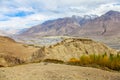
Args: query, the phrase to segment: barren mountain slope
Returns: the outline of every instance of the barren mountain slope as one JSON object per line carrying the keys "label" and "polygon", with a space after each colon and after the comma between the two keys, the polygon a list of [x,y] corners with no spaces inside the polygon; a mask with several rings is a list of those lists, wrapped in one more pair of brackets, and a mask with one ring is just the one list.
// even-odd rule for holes
{"label": "barren mountain slope", "polygon": [[101,36],[105,36],[106,37],[107,36],[112,37],[113,36],[118,37],[120,33],[119,30],[120,32],[120,12],[114,11],[110,11],[105,14],[95,19],[90,22],[88,22],[85,24],[84,25],[81,30],[80,33],[80,35],[85,36],[89,36],[87,37],[91,36],[95,36],[97,37]]}
{"label": "barren mountain slope", "polygon": [[80,29],[80,26],[78,22],[72,18],[70,17],[64,17],[66,18],[61,18],[54,20],[47,21],[42,24],[38,25],[35,26],[29,29],[21,34],[23,36],[38,36],[36,35],[43,36],[48,36],[51,35],[49,36],[53,35],[51,36],[60,35],[74,34],[74,32],[77,32],[75,31]]}

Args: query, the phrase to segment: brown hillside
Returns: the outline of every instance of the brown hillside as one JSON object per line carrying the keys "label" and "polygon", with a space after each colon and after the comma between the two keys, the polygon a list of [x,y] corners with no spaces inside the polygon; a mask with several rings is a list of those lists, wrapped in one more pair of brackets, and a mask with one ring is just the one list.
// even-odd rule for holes
{"label": "brown hillside", "polygon": [[117,53],[116,50],[110,48],[103,44],[102,43],[96,42],[90,39],[85,39],[73,38],[70,38],[66,39],[61,42],[54,45],[52,45],[48,47],[44,47],[43,50],[45,54],[47,54],[46,58],[49,59],[55,59],[65,61],[67,61],[71,58],[80,58],[81,55],[86,54],[106,54],[104,53],[109,54],[115,54]]}
{"label": "brown hillside", "polygon": [[[26,61],[24,62],[29,62],[33,61],[34,56],[37,60],[37,58],[38,56],[42,56],[39,54],[39,48],[35,48],[34,46],[30,46],[15,42],[13,39],[6,37],[0,36],[0,65],[3,66],[8,66],[20,63]],[[12,64],[6,64],[9,62],[14,63]],[[36,55],[37,57],[35,57]],[[16,59],[13,59],[14,58]]]}

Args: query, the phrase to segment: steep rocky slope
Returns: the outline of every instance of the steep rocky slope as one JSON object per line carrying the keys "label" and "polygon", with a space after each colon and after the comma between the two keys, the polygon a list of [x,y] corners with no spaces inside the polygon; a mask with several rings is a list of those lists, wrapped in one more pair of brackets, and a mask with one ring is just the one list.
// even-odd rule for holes
{"label": "steep rocky slope", "polygon": [[42,24],[35,26],[29,29],[21,34],[21,35],[25,36],[23,35],[31,36],[35,35],[46,36],[53,35],[53,36],[57,35],[61,35],[74,34],[75,31],[78,30],[79,30],[80,26],[78,21],[74,19],[69,17],[64,17],[66,18],[59,18],[61,19],[47,21]]}
{"label": "steep rocky slope", "polygon": [[92,36],[98,36],[96,37],[102,36],[106,36],[104,37],[109,36],[109,37],[113,36],[118,37],[120,33],[119,30],[120,32],[120,12],[114,11],[110,11],[105,14],[95,19],[90,22],[88,22],[85,24],[84,25],[81,30],[80,33],[80,35],[85,36],[89,36],[87,37]]}
{"label": "steep rocky slope", "polygon": [[108,47],[105,45],[101,43],[97,42],[94,41],[90,39],[85,39],[73,38],[69,38],[64,40],[63,41],[58,43],[54,45],[52,45],[48,47],[43,47],[42,49],[42,53],[45,54],[46,54],[45,60],[46,59],[54,59],[58,60],[67,61],[71,59],[72,58],[80,58],[81,55],[86,54],[106,54],[104,53],[109,54],[117,54],[117,51]]}

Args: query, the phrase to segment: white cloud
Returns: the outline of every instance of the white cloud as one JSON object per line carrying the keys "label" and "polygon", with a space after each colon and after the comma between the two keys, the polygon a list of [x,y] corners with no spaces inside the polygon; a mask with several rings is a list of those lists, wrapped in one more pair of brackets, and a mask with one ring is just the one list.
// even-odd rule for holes
{"label": "white cloud", "polygon": [[[110,10],[115,10],[120,11],[120,5],[114,5],[116,4],[120,4],[120,1],[118,0],[89,0],[91,1],[85,0],[0,0],[0,28],[23,28],[35,25],[40,23],[44,21],[49,19],[53,19],[55,18],[68,16],[75,15],[79,15],[79,16],[87,14],[94,14],[101,15]],[[9,16],[5,14],[15,14],[21,11],[28,12],[32,12],[33,14],[22,16],[24,17],[16,16]]]}
{"label": "white cloud", "polygon": [[89,10],[91,11],[87,13],[90,14],[96,14],[100,16],[100,15],[104,14],[109,11],[111,10],[120,11],[120,5],[114,5],[118,3],[111,3],[109,4],[105,4],[101,5],[98,7],[92,10]]}
{"label": "white cloud", "polygon": [[21,17],[17,17],[9,18],[9,20],[5,21],[0,21],[0,28],[5,28],[9,27],[10,28],[21,28],[30,27],[26,25],[32,23],[36,21],[37,22],[38,20],[39,23],[44,20],[47,20],[48,18],[48,17],[41,14],[34,14],[29,16],[28,16],[20,18]]}

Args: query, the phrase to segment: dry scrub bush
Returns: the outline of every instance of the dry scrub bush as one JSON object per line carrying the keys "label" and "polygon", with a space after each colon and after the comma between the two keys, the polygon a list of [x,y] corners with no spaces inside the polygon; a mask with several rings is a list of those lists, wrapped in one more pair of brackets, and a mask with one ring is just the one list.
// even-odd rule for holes
{"label": "dry scrub bush", "polygon": [[114,70],[120,71],[120,55],[119,54],[115,55],[112,54],[108,55],[105,53],[106,54],[101,55],[103,54],[95,55],[97,54],[83,55],[79,58],[81,59],[71,58],[68,62],[68,64],[76,65],[80,65],[84,66],[88,65],[91,66],[89,65],[93,66],[93,63],[95,65],[99,65],[100,67],[104,67]]}
{"label": "dry scrub bush", "polygon": [[67,64],[76,65],[80,65],[80,60],[75,58],[71,58],[67,63]]}

